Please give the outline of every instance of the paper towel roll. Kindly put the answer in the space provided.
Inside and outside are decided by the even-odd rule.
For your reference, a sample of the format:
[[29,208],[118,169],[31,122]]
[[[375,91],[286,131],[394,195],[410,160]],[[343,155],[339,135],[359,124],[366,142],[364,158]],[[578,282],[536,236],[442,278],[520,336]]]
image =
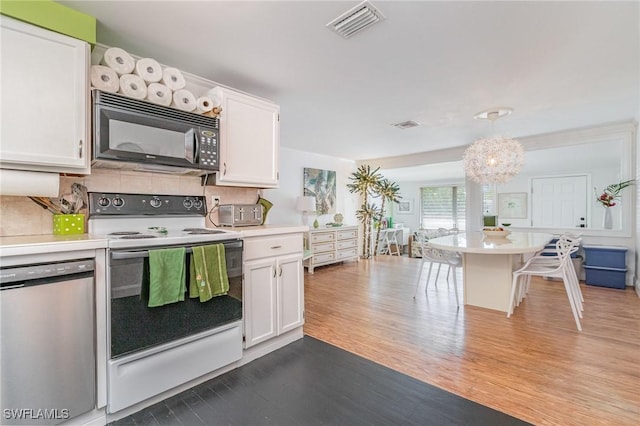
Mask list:
[[139,75],[146,83],[158,82],[161,80],[163,75],[161,66],[157,61],[151,58],[142,58],[137,61],[134,70],[134,74]]
[[92,86],[96,88],[101,90],[116,93],[119,89],[119,78],[116,72],[112,69],[106,66],[98,65],[93,65],[91,68],[91,82]]
[[212,101],[214,107],[220,107],[222,103],[222,99],[223,93],[222,88],[219,87],[215,87],[207,92],[207,97],[209,97]]
[[193,111],[196,107],[196,99],[194,95],[189,91],[185,89],[181,89],[173,92],[173,100],[171,106],[181,110],[189,112]]
[[171,105],[172,99],[172,91],[166,85],[159,83],[151,83],[147,88],[147,94],[146,99],[151,102],[157,104],[167,106]]
[[119,76],[131,73],[133,70],[136,62],[127,52],[120,48],[113,47],[106,50],[100,63],[107,66],[115,71]]
[[196,101],[196,108],[194,112],[201,114],[204,113],[211,111],[213,108],[213,103],[209,97],[203,96],[204,97],[199,97]]
[[174,91],[182,89],[186,86],[186,82],[180,70],[174,68],[168,67],[163,69],[163,73],[161,81],[164,84],[169,88]]
[[0,195],[23,196],[35,196],[58,197],[59,193],[59,185],[60,179],[58,173],[53,173],[13,170],[4,169],[0,169]]
[[119,92],[126,96],[131,97],[137,99],[145,99],[147,92],[147,87],[143,79],[137,75],[131,74],[125,74],[120,77],[120,87]]

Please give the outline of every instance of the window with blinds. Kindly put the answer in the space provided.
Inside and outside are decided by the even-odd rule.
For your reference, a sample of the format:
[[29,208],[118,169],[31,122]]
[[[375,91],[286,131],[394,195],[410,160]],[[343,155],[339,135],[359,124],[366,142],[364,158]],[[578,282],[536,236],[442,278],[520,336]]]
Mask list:
[[466,194],[464,186],[439,186],[435,187],[425,187],[421,188],[421,210],[422,218],[421,222],[422,228],[432,229],[435,228],[457,228],[461,230],[465,229]]

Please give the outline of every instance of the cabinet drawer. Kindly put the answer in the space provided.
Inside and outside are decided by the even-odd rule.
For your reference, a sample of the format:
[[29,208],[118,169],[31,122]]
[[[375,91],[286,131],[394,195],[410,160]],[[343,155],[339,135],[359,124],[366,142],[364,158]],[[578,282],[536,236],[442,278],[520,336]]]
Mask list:
[[261,237],[245,238],[244,243],[244,260],[248,260],[266,257],[276,256],[293,253],[303,253],[303,241],[302,234],[290,234],[282,236]]
[[325,243],[313,244],[312,247],[312,251],[315,256],[317,253],[330,252],[331,252],[335,250],[335,243],[331,242],[332,243]]
[[356,247],[357,243],[355,239],[351,239],[351,240],[338,241],[337,246],[338,250]]
[[319,264],[327,262],[331,262],[335,260],[335,255],[332,251],[331,253],[323,253],[316,255],[314,255],[313,259],[313,263],[315,264]]
[[357,256],[357,250],[355,247],[349,249],[341,250],[337,252],[337,259],[353,258]]
[[340,240],[348,239],[352,239],[357,237],[357,230],[353,229],[354,230],[348,230],[338,231],[337,234],[337,239]]
[[313,233],[310,238],[312,244],[326,242],[331,242],[335,241],[335,233],[333,232],[327,232],[325,233]]

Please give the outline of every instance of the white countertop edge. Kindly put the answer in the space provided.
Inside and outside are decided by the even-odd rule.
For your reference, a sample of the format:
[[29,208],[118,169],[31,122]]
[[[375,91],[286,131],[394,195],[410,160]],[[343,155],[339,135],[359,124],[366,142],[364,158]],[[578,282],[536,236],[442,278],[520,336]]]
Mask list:
[[49,234],[37,235],[15,236],[0,237],[0,257],[15,256],[48,253],[87,250],[92,250],[106,248],[108,244],[108,240],[104,238],[96,238],[86,234],[61,236]]

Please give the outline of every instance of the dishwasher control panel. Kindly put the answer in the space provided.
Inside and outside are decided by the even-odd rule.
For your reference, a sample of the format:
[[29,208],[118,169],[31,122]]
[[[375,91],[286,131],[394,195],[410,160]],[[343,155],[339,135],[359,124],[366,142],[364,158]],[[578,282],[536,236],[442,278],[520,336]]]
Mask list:
[[93,271],[95,268],[95,261],[92,259],[82,259],[84,260],[67,261],[56,263],[37,264],[15,267],[9,267],[0,269],[0,284],[4,288],[4,284],[21,282],[77,274]]

